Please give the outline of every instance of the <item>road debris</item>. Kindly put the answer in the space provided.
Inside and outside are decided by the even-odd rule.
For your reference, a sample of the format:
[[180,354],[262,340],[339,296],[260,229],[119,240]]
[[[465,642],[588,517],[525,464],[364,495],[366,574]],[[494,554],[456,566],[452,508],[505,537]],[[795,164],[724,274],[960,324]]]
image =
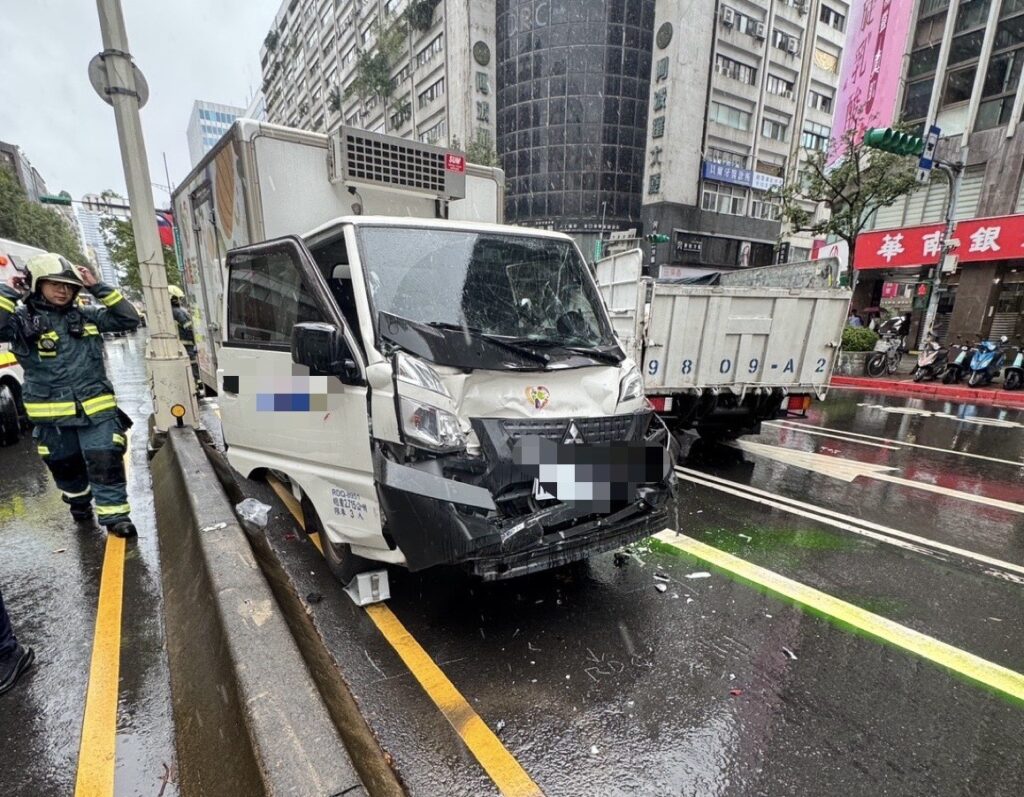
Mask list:
[[659,582],[654,584],[655,589],[660,592],[663,593],[667,591],[667,585]]
[[248,524],[258,529],[264,529],[269,521],[270,506],[254,498],[247,498],[235,506],[235,512],[244,524]]
[[743,695],[743,689],[734,688],[729,691],[730,696],[737,697]]
[[653,576],[655,580],[663,582],[669,582],[670,580],[668,576],[660,572],[656,572]]
[[698,571],[685,575],[685,578],[690,579],[697,579],[710,578],[712,573],[706,571]]
[[319,593],[315,592],[310,592],[306,597],[307,602],[314,604],[321,602],[323,599],[323,595]]
[[797,660],[797,656],[794,651],[789,648],[784,646],[782,650],[785,655],[792,660]]

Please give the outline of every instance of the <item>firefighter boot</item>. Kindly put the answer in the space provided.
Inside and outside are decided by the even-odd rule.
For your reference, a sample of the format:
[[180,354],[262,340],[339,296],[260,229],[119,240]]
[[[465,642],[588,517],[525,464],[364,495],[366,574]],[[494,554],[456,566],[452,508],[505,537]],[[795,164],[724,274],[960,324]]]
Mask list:
[[129,538],[138,536],[136,528],[129,518],[107,526],[108,533],[121,538]]

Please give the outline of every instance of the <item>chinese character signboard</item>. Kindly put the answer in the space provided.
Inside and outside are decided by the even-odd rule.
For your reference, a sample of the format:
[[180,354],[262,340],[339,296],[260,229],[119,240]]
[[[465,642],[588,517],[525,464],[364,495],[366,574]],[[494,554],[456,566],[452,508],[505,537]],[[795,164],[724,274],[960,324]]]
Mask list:
[[726,163],[704,160],[702,168],[702,177],[709,180],[755,188],[756,190],[768,191],[782,186],[783,182],[782,178],[755,172]]
[[[922,226],[865,233],[858,236],[854,262],[855,268],[861,270],[899,268],[913,268],[925,265],[935,265],[941,253],[944,224]],[[1024,214],[972,220],[957,223],[953,237],[960,242],[953,252],[961,263],[1024,258]]]

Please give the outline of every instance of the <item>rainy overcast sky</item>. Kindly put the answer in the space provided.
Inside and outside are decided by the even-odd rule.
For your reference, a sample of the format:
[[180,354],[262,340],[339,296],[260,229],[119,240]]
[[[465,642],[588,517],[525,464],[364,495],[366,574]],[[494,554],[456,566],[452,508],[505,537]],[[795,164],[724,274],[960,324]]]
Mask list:
[[[75,199],[110,188],[126,193],[112,109],[97,96],[87,79],[87,62],[102,48],[95,0],[0,0],[0,140],[19,145],[54,193],[66,189]],[[150,87],[150,100],[141,113],[153,183],[166,184],[162,154],[166,153],[172,184],[177,184],[191,169],[185,132],[194,100],[199,99],[245,107],[260,83],[259,49],[281,3],[277,0],[122,0],[131,50]],[[157,208],[170,205],[166,191],[153,188]]]

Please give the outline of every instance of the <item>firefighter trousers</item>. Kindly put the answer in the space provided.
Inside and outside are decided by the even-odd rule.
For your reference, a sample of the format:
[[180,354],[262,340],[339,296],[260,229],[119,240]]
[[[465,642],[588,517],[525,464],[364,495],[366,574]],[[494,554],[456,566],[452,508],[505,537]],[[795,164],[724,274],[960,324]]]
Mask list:
[[91,503],[95,500],[95,509],[98,522],[105,527],[129,519],[130,508],[128,500],[124,456],[127,444],[127,425],[118,411],[117,415],[82,426],[60,426],[49,424],[38,424],[33,433],[38,451],[51,473],[57,486],[63,492],[63,500],[70,505],[72,514],[77,518],[91,516]]

